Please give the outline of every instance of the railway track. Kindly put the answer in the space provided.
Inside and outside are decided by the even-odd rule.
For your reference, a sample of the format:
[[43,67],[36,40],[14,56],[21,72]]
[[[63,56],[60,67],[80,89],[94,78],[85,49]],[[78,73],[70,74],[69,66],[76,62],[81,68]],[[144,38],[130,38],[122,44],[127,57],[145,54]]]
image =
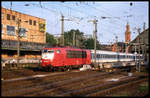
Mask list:
[[[55,75],[54,77],[48,77],[44,79],[42,78],[35,79],[31,80],[31,79],[24,81],[22,81],[24,83],[21,83],[21,82],[21,80],[19,84],[21,84],[20,86],[17,86],[16,82],[13,86],[14,81],[12,84],[6,83],[8,84],[5,84],[5,81],[3,85],[7,85],[10,87],[8,88],[2,87],[3,91],[2,89],[2,95],[11,95],[9,96],[13,95],[15,96],[22,95],[26,95],[31,93],[31,92],[35,93],[36,91],[37,95],[39,90],[40,94],[44,88],[46,88],[45,92],[47,89],[56,88],[58,88],[62,86],[78,82],[81,83],[81,81],[88,79],[94,78],[97,79],[97,77],[101,77],[101,76],[105,77],[104,76],[112,74],[112,72],[110,73],[91,73],[90,75],[88,74],[84,74],[84,72],[81,72],[80,75],[77,73],[76,74],[78,75],[69,74],[69,73],[65,75],[72,76],[70,77],[65,76],[67,77],[64,76],[64,78],[62,74],[61,78],[59,74],[59,76]],[[32,81],[37,81],[39,82],[34,82]],[[58,78],[57,79],[57,80],[54,79]],[[42,80],[44,81],[41,81]],[[56,86],[57,84],[57,87]]]
[[[51,76],[34,78],[21,81],[23,80],[18,81],[18,84],[14,82],[17,82],[17,81],[8,82],[4,81],[2,83],[2,96],[95,96],[103,94],[105,94],[101,91],[108,92],[103,90],[105,90],[111,88],[113,88],[113,85],[117,87],[119,85],[117,84],[122,84],[127,83],[124,81],[132,82],[130,81],[138,80],[139,77],[129,77],[120,71],[114,72],[98,72],[88,71],[86,72],[68,72],[61,75],[60,74],[56,74]],[[111,78],[118,78],[122,80],[114,82],[110,81],[106,81]],[[108,90],[109,93],[111,90]]]
[[[53,92],[58,91],[63,88],[63,90],[59,91],[61,92],[65,92],[69,90],[70,89],[76,89],[81,87],[85,87],[90,85],[93,84],[93,80],[96,84],[96,81],[98,83],[99,82],[103,82],[100,80],[96,78],[101,78],[102,79],[110,76],[112,74],[110,73],[103,73],[105,74],[101,74],[97,75],[99,74],[96,75],[85,77],[86,76],[77,78],[67,81],[64,81],[59,83],[55,83],[58,85],[55,85],[55,88],[51,88],[51,87],[40,92],[36,92],[28,95],[26,96],[42,95],[47,95],[49,93]],[[53,96],[57,96],[58,93],[59,95],[59,92],[55,95]],[[85,85],[82,85],[83,84]]]
[[107,94],[107,95],[120,90],[126,88],[131,87],[129,86],[137,85],[137,83],[142,83],[140,82],[148,81],[148,79],[146,78],[138,80],[128,82],[128,83],[119,84],[114,86],[110,88],[107,88],[103,90],[94,92],[94,93],[87,94],[86,96],[103,96]]
[[[104,94],[114,90],[114,88],[117,89],[120,87],[122,87],[122,85],[125,86],[129,85],[127,84],[137,83],[137,81],[139,82],[141,78],[137,77],[129,77],[131,78],[127,77],[129,78],[125,78],[119,81],[115,82],[108,82],[108,81],[104,83],[97,84],[83,88],[79,89],[71,90],[61,94],[58,96],[91,96],[95,95],[97,96],[101,96],[101,93],[103,97],[104,95]],[[131,82],[133,83],[130,83]]]

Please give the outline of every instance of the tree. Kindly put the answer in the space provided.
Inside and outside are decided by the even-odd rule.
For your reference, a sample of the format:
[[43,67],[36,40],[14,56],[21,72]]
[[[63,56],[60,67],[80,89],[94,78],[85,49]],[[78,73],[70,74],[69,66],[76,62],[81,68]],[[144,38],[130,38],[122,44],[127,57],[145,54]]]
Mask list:
[[92,38],[88,38],[90,39],[85,40],[83,44],[84,45],[86,49],[94,49],[94,39]]
[[57,42],[53,35],[52,35],[47,32],[46,33],[46,43],[51,46],[56,46],[56,42]]
[[[94,39],[92,38],[88,38],[84,37],[84,33],[79,31],[77,28],[77,30],[71,29],[70,31],[64,32],[64,38],[65,46],[73,46],[73,37],[75,33],[75,40],[74,38],[75,44],[74,46],[80,48],[90,49],[94,49]],[[46,43],[50,46],[54,46],[58,45],[58,47],[61,42],[61,37],[56,40],[53,35],[52,35],[47,32],[46,33]],[[98,39],[97,41],[97,50],[101,49],[100,48],[100,45]],[[58,40],[58,44],[57,42]]]
[[83,41],[85,41],[82,39],[85,39],[83,35],[84,33],[79,31],[77,28],[77,30],[71,29],[70,31],[66,32],[64,32],[65,42],[65,46],[73,46],[73,34],[75,31],[75,46],[77,47],[81,47],[83,45]]
[[[84,47],[87,49],[94,49],[94,38],[90,38],[86,39],[83,43]],[[100,45],[98,39],[97,42],[97,50],[100,50]]]

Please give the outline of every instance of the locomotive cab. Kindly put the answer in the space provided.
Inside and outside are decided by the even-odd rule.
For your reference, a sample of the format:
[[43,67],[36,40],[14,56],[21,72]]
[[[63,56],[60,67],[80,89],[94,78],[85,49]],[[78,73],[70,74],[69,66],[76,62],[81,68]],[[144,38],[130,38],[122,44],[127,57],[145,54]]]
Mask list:
[[50,59],[52,61],[54,57],[54,50],[43,50],[42,55],[42,59]]
[[42,52],[42,58],[41,56],[42,60],[42,63],[43,61],[42,66],[47,66],[51,64],[53,60],[54,56],[54,50],[50,50],[44,49]]

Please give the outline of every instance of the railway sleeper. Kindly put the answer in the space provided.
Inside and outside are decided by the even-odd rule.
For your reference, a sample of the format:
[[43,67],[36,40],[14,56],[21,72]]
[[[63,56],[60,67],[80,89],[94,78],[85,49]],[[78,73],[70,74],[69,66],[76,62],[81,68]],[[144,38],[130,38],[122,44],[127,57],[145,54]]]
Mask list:
[[134,85],[138,85],[136,84],[142,82],[149,80],[147,79],[141,79],[143,80],[138,80],[132,81],[128,83],[124,83],[120,85],[114,86],[103,90],[92,93],[91,93],[86,96],[106,96],[104,95],[108,94],[106,95],[111,94],[120,90],[124,88],[127,88]]
[[84,96],[90,93],[93,93],[98,91],[101,90],[113,87],[114,86],[119,84],[128,83],[129,81],[133,81],[139,79],[137,77],[134,77],[130,78],[123,80],[115,82],[107,82],[103,84],[98,85],[94,85],[79,89],[75,90],[72,90],[62,94],[61,96]]

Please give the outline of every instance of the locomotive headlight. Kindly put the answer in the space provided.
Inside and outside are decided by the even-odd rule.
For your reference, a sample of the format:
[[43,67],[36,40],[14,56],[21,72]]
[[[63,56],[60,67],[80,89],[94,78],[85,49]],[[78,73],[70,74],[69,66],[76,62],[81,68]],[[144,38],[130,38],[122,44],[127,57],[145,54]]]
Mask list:
[[60,50],[55,51],[59,54],[60,52]]

